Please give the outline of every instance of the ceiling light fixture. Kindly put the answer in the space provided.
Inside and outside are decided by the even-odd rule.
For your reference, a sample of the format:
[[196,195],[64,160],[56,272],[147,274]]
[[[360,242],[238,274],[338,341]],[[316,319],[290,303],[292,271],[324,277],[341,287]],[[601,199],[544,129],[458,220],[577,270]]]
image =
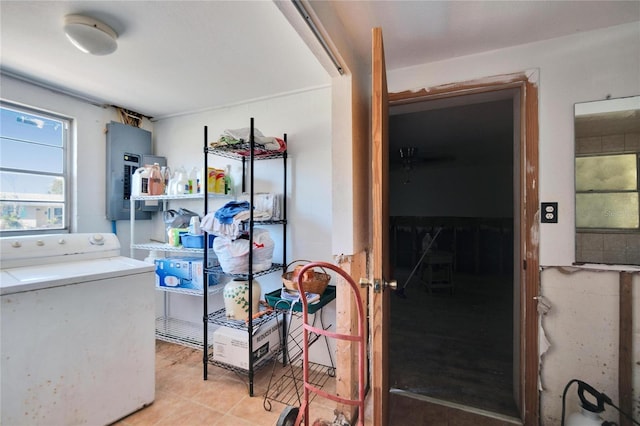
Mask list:
[[75,46],[81,51],[95,55],[106,55],[114,52],[117,47],[117,33],[109,26],[95,19],[81,15],[67,15],[65,18],[64,30],[67,37],[71,42]]
[[407,146],[399,149],[400,156],[402,161],[402,165],[404,169],[410,170],[415,160],[417,153],[417,147]]

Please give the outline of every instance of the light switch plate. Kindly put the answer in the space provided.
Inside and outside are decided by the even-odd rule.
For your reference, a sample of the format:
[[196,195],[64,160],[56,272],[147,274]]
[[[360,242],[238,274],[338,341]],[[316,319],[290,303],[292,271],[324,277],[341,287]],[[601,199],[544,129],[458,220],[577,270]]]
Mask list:
[[541,223],[558,223],[558,202],[541,202]]

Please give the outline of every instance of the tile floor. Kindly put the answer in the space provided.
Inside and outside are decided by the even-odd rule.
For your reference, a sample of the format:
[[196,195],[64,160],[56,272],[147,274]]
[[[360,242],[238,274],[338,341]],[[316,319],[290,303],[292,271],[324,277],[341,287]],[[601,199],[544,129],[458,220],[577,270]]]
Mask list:
[[[156,391],[154,403],[116,422],[116,426],[152,425],[163,426],[183,426],[206,424],[210,426],[244,426],[269,426],[276,425],[285,405],[276,401],[271,401],[271,411],[266,411],[263,406],[264,397],[272,372],[272,364],[257,372],[254,384],[254,397],[248,396],[248,385],[245,377],[215,366],[209,366],[208,381],[203,380],[202,351],[156,340]],[[310,420],[321,419],[333,420],[335,403],[317,396],[310,404]],[[329,392],[335,392],[335,380],[330,380],[325,388]],[[278,364],[276,375],[282,369]]]

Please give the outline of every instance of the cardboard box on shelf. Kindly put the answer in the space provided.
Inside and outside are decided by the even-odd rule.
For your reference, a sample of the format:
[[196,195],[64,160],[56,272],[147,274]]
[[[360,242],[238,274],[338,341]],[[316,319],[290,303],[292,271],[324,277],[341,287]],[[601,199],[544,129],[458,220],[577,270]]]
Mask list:
[[[203,290],[204,275],[202,258],[165,258],[155,259],[156,269],[156,286],[161,287],[168,287],[188,289]],[[215,274],[209,274],[209,286],[219,283]]]
[[[213,334],[213,360],[240,368],[249,370],[249,363],[248,340],[249,336],[247,330],[237,329],[224,326],[220,326]],[[253,336],[253,342],[254,364],[260,360],[268,357],[279,350],[280,346],[280,340],[281,314],[278,315],[260,326]]]

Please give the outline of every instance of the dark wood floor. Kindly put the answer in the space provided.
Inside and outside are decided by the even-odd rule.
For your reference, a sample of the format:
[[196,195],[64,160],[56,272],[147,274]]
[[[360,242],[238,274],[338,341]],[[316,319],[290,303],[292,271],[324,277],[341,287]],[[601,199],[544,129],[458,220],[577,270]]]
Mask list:
[[[438,290],[428,293],[419,279],[413,278],[405,289],[405,299],[393,293],[391,299],[390,364],[390,387],[409,392],[509,416],[518,417],[513,395],[512,366],[512,310],[513,296],[511,276],[498,276],[463,274],[454,273],[455,292],[451,294],[448,290]],[[399,286],[403,286],[411,270],[395,270]]]
[[441,401],[431,401],[426,397],[395,390],[390,393],[390,417],[389,422],[390,426],[405,426],[409,425],[416,426],[522,426],[522,422],[517,419],[506,416]]

